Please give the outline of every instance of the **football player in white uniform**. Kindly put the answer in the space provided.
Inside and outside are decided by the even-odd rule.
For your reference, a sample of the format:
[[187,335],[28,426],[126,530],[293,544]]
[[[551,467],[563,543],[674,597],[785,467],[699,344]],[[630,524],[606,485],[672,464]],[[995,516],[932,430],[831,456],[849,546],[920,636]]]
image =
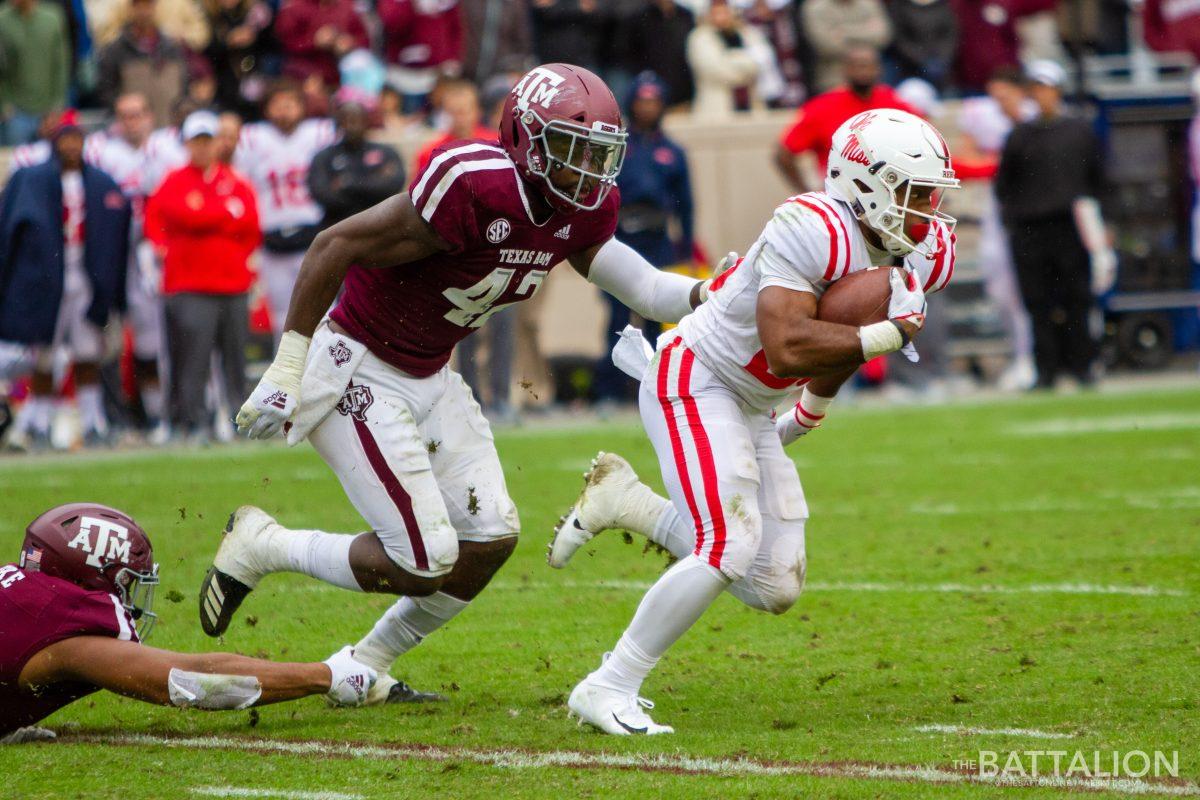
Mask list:
[[[807,508],[799,477],[782,447],[819,425],[839,385],[866,360],[901,349],[915,361],[911,341],[924,323],[925,293],[940,290],[952,278],[955,220],[938,209],[943,191],[958,187],[945,140],[930,123],[902,111],[879,109],[853,116],[834,134],[825,191],[799,195],[780,205],[744,259],[714,282],[709,300],[662,337],[641,378],[640,407],[643,423],[657,453],[670,500],[654,494],[619,456],[601,453],[590,472],[582,495],[557,528],[549,553],[550,566],[563,568],[579,547],[604,528],[621,528],[642,533],[679,559],[646,594],[627,630],[602,665],[574,688],[568,702],[572,714],[604,732],[617,735],[670,733],[673,728],[655,723],[645,711],[653,705],[638,694],[644,680],[665,652],[725,589],[750,606],[779,615],[794,605],[805,576],[804,530]],[[846,275],[879,266],[893,266],[888,320],[858,327],[816,320],[818,299],[830,284]],[[797,390],[801,400],[777,421],[773,409]]]
[[306,119],[303,96],[294,84],[283,82],[273,87],[263,100],[265,121],[244,125],[234,157],[234,167],[251,181],[258,197],[260,219],[265,243],[259,254],[260,277],[267,296],[272,326],[277,338],[281,336],[292,292],[305,252],[315,236],[323,217],[323,210],[310,195],[307,182],[309,167],[315,155],[336,140],[336,127],[331,119]]

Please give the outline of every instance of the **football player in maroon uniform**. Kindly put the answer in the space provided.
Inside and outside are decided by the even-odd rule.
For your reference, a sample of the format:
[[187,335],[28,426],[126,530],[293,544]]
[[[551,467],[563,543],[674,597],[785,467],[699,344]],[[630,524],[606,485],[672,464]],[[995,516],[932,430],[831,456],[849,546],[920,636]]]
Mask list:
[[339,704],[361,704],[375,678],[375,670],[354,660],[348,645],[323,663],[281,663],[224,653],[184,654],[149,647],[142,644],[156,618],[151,609],[158,572],[149,538],[131,517],[121,511],[97,504],[77,503],[60,506],[43,513],[27,527],[19,562],[0,567],[0,742],[54,737],[50,732],[30,726],[64,706],[101,688],[151,703],[212,710],[239,709],[323,693]]
[[[513,87],[502,113],[499,144],[479,140],[440,147],[405,192],[324,231],[305,255],[276,358],[238,415],[239,429],[258,439],[286,431],[290,445],[308,438],[336,475],[371,531],[355,535],[286,529],[259,508],[238,508],[201,589],[200,623],[209,635],[222,634],[242,599],[270,572],[300,572],[349,590],[402,595],[355,648],[356,656],[381,672],[367,703],[386,702],[397,684],[385,674],[397,658],[467,607],[513,551],[519,527],[487,421],[463,380],[446,366],[454,345],[503,308],[534,295],[553,266],[567,260],[575,270],[646,318],[674,323],[706,299],[707,283],[659,271],[614,237],[620,197],[613,186],[624,156],[626,135],[617,102],[604,82],[584,68],[549,63],[532,69]],[[341,288],[343,294],[331,313],[326,313]]]

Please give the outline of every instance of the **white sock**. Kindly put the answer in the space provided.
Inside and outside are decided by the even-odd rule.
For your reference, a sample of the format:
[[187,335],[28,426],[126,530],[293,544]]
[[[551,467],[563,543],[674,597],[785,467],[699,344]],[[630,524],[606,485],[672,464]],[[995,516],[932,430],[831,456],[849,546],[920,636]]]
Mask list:
[[97,383],[78,387],[76,393],[77,404],[80,412],[82,428],[86,431],[93,430],[103,434],[107,431],[108,425],[104,409],[101,388]]
[[31,395],[20,409],[15,423],[17,430],[27,433],[49,433],[53,408],[53,401],[49,396]]
[[696,543],[696,537],[693,525],[683,520],[672,503],[666,502],[659,515],[656,522],[651,530],[645,534],[651,541],[666,549],[676,558],[681,559],[694,551]]
[[402,597],[377,621],[372,630],[355,645],[355,658],[383,673],[389,670],[397,657],[415,647],[426,637],[445,624],[468,606],[469,602],[450,596],[442,591],[426,597]]
[[619,691],[636,695],[643,681],[666,650],[686,632],[730,583],[729,579],[715,568],[690,554],[680,560],[659,579],[643,598],[631,623],[607,660],[589,677],[596,684]]
[[656,494],[651,488],[642,483],[638,482],[625,497],[613,526],[644,535],[652,539],[651,533],[664,508],[672,506],[669,500]]
[[162,421],[165,417],[165,407],[164,394],[161,384],[155,383],[142,388],[140,393],[144,411],[146,412],[147,416],[158,422]]
[[353,573],[349,558],[350,546],[358,534],[344,534],[330,533],[314,530],[291,530],[275,524],[268,532],[257,540],[261,545],[256,548],[259,563],[266,573],[281,572],[298,572],[348,590],[362,591]]

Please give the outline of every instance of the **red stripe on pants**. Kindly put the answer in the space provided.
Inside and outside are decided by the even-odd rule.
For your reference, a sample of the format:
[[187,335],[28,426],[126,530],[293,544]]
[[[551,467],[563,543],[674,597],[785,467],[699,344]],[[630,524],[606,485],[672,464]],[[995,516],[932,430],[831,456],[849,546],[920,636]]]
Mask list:
[[661,355],[659,372],[657,378],[657,395],[664,414],[671,442],[673,455],[686,501],[694,523],[697,543],[695,552],[698,554],[704,543],[704,529],[691,484],[682,441],[671,402],[668,395],[668,381],[671,353],[681,343],[677,340],[664,348]]
[[425,571],[429,569],[428,558],[412,506],[411,498],[388,465],[366,422],[351,416],[358,437],[372,469],[383,485],[388,495],[402,517],[413,550],[416,569]]
[[[726,526],[722,509],[715,465],[710,441],[703,426],[695,399],[690,393],[690,376],[695,357],[693,352],[685,348],[683,352],[679,378],[679,392],[687,417],[689,430],[693,437],[702,476],[705,497],[714,526],[714,535],[708,563],[715,568],[720,569],[726,536]],[[699,545],[696,551],[697,556],[700,550]]]

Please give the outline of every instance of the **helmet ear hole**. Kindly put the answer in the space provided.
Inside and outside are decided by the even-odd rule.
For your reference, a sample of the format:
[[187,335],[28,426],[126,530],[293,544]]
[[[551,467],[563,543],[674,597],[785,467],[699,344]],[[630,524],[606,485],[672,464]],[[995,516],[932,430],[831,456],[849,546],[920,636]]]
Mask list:
[[871,194],[874,190],[861,179],[855,178],[853,182],[860,191],[865,194]]

